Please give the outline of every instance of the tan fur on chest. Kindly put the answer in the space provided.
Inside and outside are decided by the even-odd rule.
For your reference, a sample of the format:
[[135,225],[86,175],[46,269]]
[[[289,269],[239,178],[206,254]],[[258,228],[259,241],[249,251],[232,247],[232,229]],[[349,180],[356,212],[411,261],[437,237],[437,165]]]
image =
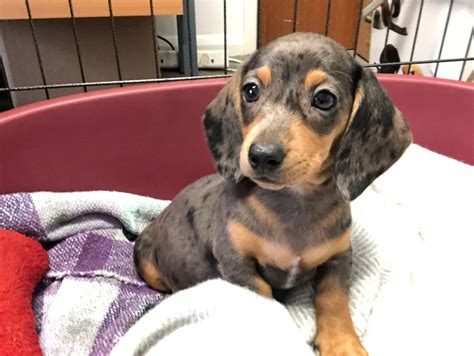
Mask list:
[[227,225],[227,230],[234,247],[239,253],[242,256],[255,259],[262,265],[276,267],[282,270],[291,270],[295,268],[295,264],[305,269],[313,269],[325,262],[334,256],[342,253],[348,249],[350,245],[350,228],[340,236],[318,245],[299,252],[293,251],[290,247],[268,239],[255,233],[237,221],[232,221]]

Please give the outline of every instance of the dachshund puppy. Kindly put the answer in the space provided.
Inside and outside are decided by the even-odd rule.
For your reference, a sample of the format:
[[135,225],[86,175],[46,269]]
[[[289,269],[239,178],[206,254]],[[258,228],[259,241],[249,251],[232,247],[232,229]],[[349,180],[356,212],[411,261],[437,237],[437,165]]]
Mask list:
[[412,140],[410,129],[372,73],[358,65],[342,46],[323,36],[306,33],[295,33],[278,39],[259,50],[244,64],[207,108],[203,121],[208,144],[219,173],[200,179],[183,190],[150,226],[137,239],[134,250],[135,263],[140,274],[150,286],[160,291],[176,291],[216,277],[247,287],[266,297],[272,297],[273,292],[288,289],[309,281],[314,283],[316,291],[317,334],[315,342],[323,355],[367,355],[355,332],[349,309],[349,286],[351,271],[351,218],[350,201],[360,195],[370,183],[388,169],[402,154]]

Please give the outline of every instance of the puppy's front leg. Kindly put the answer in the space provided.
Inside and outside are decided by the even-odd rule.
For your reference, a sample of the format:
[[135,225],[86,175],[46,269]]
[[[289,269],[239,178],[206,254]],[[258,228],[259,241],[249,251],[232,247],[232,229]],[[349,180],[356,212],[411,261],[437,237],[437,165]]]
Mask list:
[[349,284],[351,264],[351,251],[349,250],[344,254],[333,258],[318,268],[316,284],[316,298],[315,302],[316,312],[317,332],[315,341],[320,351],[322,356],[341,356],[345,355],[364,356],[368,355],[361,343],[355,331],[349,308]]
[[232,283],[245,287],[247,287],[265,297],[272,298],[272,287],[261,277],[256,268],[256,261],[252,258],[243,254],[235,248],[235,247],[227,237],[216,241],[214,253],[218,263],[219,272],[224,279]]
[[220,258],[216,256],[219,262],[219,269],[221,274],[224,279],[230,282],[250,289],[265,297],[272,298],[272,288],[260,275],[256,269],[256,262],[249,258],[242,258],[236,254],[231,256],[225,255]]

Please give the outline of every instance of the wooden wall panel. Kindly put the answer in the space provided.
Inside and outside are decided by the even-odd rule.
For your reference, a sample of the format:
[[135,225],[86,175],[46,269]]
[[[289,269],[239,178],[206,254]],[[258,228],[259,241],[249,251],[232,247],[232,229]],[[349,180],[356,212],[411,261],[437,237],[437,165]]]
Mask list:
[[327,11],[329,0],[298,0],[297,25],[297,31],[304,32],[312,32],[321,34],[325,34]]
[[273,40],[284,35],[293,32],[294,4],[294,0],[260,0],[259,2],[260,10],[258,42],[260,47]]
[[[369,62],[370,54],[371,37],[372,29],[371,24],[366,22],[363,17],[362,19],[361,17],[359,38],[357,48],[357,52],[359,56],[360,56],[368,62]],[[368,5],[372,0],[364,0],[364,7]]]
[[[280,1],[270,0],[260,0],[260,16],[259,47],[280,36],[293,32],[294,8],[295,4],[295,0],[284,0]],[[359,15],[360,5],[360,1],[364,1],[364,5],[368,4],[371,0],[331,0],[331,5],[329,19],[328,36],[340,43],[347,49],[353,49],[357,32],[357,22]],[[298,0],[297,7],[296,31],[305,32],[313,32],[325,35],[329,0]],[[364,58],[368,58],[370,50],[370,26],[361,18],[361,27],[357,49]]]
[[353,1],[341,0],[332,0],[330,17],[329,22],[329,31],[328,36],[335,40],[344,46],[345,48],[352,49],[354,46],[359,8],[359,1],[351,0]]

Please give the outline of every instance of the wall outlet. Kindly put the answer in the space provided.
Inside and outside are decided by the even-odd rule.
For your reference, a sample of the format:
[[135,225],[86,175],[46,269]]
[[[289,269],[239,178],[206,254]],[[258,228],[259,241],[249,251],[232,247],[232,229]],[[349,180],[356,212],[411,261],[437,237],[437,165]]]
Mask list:
[[224,67],[224,50],[198,50],[198,67],[202,69],[220,69]]
[[178,52],[173,50],[160,50],[159,53],[160,67],[166,69],[173,69],[178,68]]
[[[198,67],[201,69],[220,69],[224,67],[224,50],[198,50]],[[160,50],[159,55],[161,68],[168,69],[174,69],[178,68],[178,52],[171,50]]]

